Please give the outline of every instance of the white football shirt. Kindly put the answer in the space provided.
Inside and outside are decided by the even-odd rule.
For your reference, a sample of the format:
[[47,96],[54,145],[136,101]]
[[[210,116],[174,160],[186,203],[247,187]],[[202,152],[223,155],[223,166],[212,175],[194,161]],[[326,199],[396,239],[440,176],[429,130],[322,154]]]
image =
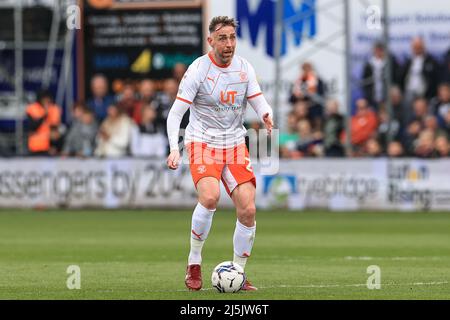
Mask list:
[[229,65],[220,65],[215,61],[211,52],[196,59],[188,68],[180,84],[177,99],[190,104],[190,118],[185,134],[185,142],[202,142],[211,147],[222,148],[228,148],[245,142],[246,128],[243,126],[247,100],[262,94],[253,68],[247,60],[235,55]]

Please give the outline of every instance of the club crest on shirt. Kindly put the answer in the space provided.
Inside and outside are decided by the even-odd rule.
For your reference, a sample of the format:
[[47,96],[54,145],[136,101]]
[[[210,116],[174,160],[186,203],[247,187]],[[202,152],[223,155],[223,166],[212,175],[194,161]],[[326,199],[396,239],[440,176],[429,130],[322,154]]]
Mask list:
[[242,81],[246,81],[248,80],[247,73],[243,72],[241,72],[240,75],[240,80]]

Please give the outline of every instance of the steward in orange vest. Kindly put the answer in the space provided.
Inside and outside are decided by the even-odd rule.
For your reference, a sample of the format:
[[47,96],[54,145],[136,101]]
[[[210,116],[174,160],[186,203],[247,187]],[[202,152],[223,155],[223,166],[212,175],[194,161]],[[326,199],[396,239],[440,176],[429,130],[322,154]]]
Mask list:
[[59,126],[61,122],[61,112],[59,107],[53,103],[53,98],[49,92],[42,92],[38,94],[37,101],[27,106],[26,110],[28,127],[29,134],[28,139],[28,149],[31,154],[48,154],[50,147],[50,130],[52,126]]

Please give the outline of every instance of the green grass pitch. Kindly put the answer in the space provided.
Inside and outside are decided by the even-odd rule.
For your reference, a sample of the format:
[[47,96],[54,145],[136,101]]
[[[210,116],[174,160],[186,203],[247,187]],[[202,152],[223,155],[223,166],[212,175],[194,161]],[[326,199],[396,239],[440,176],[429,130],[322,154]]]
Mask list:
[[[254,248],[246,269],[249,279],[261,289],[256,292],[240,292],[236,294],[220,294],[211,288],[210,279],[212,268],[220,262],[232,259],[232,238],[235,221],[234,212],[219,209],[215,215],[212,229],[203,251],[203,269],[204,289],[198,292],[188,292],[184,286],[184,274],[187,260],[191,214],[191,210],[169,211],[144,210],[140,211],[92,210],[48,211],[0,210],[0,299],[267,299],[450,299],[450,213],[377,213],[373,212],[335,213],[316,211],[298,212],[274,211],[257,213],[258,226]],[[78,265],[81,269],[81,290],[69,290],[66,286],[68,265]],[[369,275],[366,268],[375,264],[381,268],[381,289],[368,290],[366,284]]]

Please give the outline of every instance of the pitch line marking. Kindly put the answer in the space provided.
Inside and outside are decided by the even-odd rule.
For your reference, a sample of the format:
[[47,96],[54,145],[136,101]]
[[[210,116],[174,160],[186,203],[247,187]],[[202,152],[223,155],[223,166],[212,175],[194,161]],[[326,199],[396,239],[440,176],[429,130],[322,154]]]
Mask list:
[[[363,284],[337,284],[307,285],[300,285],[296,286],[294,285],[283,285],[263,287],[257,287],[261,289],[282,288],[324,288],[347,287],[365,287],[368,285],[365,283]],[[386,286],[422,286],[429,285],[427,286],[436,285],[441,285],[450,283],[447,281],[441,281],[439,282],[419,282],[399,284],[397,283],[386,283],[381,285]]]
[[[317,285],[313,284],[309,285],[299,285],[297,286],[293,285],[263,286],[258,286],[259,289],[266,289],[289,288],[327,288],[350,287],[365,287],[368,285],[365,283],[363,284],[325,284]],[[151,290],[135,291],[131,290],[111,289],[107,289],[105,290],[94,290],[92,291],[96,293],[109,293],[126,292],[139,294],[140,293],[177,293],[190,292],[186,289],[168,290]],[[450,282],[446,281],[436,281],[434,282],[419,282],[400,284],[394,283],[390,283],[382,284],[382,286],[429,286],[449,284]],[[43,294],[56,293],[60,293],[61,291],[35,291],[31,292],[21,292],[21,294],[30,295]],[[205,291],[216,290],[215,288],[203,288],[199,291]],[[83,291],[87,292],[92,290],[87,289],[83,290]]]

